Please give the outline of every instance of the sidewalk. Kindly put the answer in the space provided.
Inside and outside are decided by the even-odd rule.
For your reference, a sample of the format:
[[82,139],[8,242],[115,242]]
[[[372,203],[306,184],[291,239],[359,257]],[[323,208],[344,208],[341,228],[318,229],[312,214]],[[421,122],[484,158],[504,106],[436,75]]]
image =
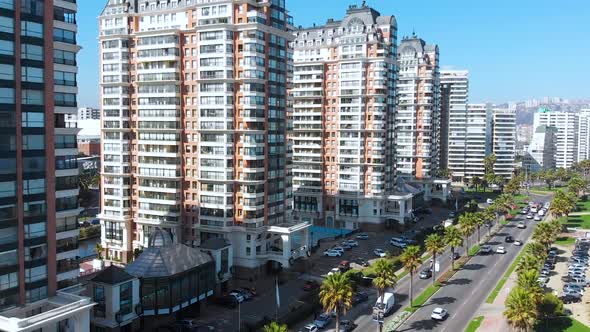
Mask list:
[[475,316],[484,316],[484,319],[477,331],[480,332],[486,332],[509,331],[510,329],[503,315],[505,308],[504,304],[511,290],[515,287],[516,281],[516,270],[511,275],[498,295],[492,304],[485,303],[481,305]]

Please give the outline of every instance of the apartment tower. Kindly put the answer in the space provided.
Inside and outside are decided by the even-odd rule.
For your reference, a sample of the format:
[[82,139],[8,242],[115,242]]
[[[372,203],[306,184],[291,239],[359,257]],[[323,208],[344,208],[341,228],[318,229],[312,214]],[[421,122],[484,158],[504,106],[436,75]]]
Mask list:
[[440,92],[439,51],[437,45],[429,45],[414,34],[410,37],[403,38],[399,46],[397,57],[397,108],[395,130],[396,136],[396,165],[398,174],[408,178],[425,179],[434,178],[439,169],[440,159]]
[[480,179],[484,179],[485,171],[483,160],[486,156],[492,154],[491,139],[491,109],[485,104],[468,104],[467,109],[465,123],[466,129],[465,134],[464,171],[463,183],[470,183],[472,178],[476,177]]
[[298,220],[330,227],[356,229],[365,225],[383,223],[390,219],[397,219],[403,222],[403,214],[412,206],[406,205],[407,196],[396,196],[394,159],[395,77],[396,38],[397,26],[394,16],[384,16],[370,7],[364,6],[350,6],[342,20],[329,19],[325,25],[296,29],[294,42],[293,119],[293,131],[291,137],[293,148],[293,173],[294,217]]
[[465,165],[466,142],[468,129],[467,122],[468,117],[467,112],[468,92],[469,82],[468,71],[460,70],[443,70],[440,75],[441,105],[441,139],[440,137],[441,163],[440,168],[448,170],[454,183],[462,183],[465,177]]
[[[80,50],[76,43],[76,1],[4,0],[0,2],[0,100],[2,117],[0,139],[0,294],[0,331],[31,330],[72,324],[71,318],[79,318],[87,323],[70,325],[81,331],[88,331],[88,300],[63,294],[61,290],[78,283],[78,213],[78,176],[76,136],[78,129],[66,125],[65,116],[77,113],[76,53]],[[52,309],[53,315],[43,314]]]
[[288,211],[292,205],[291,189],[289,181],[286,138],[288,50],[292,37],[284,0],[186,0],[132,1],[110,0],[100,18],[102,142],[103,146],[101,223],[103,230],[102,242],[107,258],[128,262],[133,252],[147,246],[149,236],[156,227],[169,232],[176,242],[197,246],[211,238],[222,237],[232,242],[234,263],[241,266],[257,267],[276,255],[277,246],[284,251],[278,261],[289,255],[294,243],[287,238],[291,232],[305,227],[281,227],[290,223]]
[[515,110],[503,109],[492,109],[492,153],[494,153],[496,157],[496,162],[494,166],[494,173],[507,179],[511,178],[515,167],[516,145],[516,115]]
[[569,168],[576,162],[578,155],[578,144],[579,116],[577,113],[569,112],[558,112],[552,111],[546,108],[540,108],[534,115],[534,127],[535,129],[543,125],[557,128],[557,132],[555,136],[555,167],[560,168]]

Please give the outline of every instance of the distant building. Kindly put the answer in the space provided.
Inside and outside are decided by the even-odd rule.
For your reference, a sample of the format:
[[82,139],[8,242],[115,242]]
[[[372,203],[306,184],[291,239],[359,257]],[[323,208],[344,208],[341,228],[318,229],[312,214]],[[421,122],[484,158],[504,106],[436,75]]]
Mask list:
[[448,169],[453,179],[462,179],[465,175],[465,161],[467,126],[467,108],[469,81],[469,72],[462,70],[443,70],[440,75],[441,97],[441,169]]
[[494,171],[496,175],[500,175],[507,179],[511,178],[515,167],[516,139],[516,115],[515,111],[507,109],[493,109],[492,114],[492,151],[496,157],[496,162],[494,166]]
[[88,107],[78,108],[77,120],[100,120],[100,110],[101,109]]
[[577,147],[577,154],[576,161],[579,162],[583,160],[590,159],[590,109],[583,109],[578,113],[577,126],[577,137],[576,141],[578,146]]
[[557,128],[542,125],[537,127],[532,139],[531,143],[528,147],[524,159],[523,165],[526,171],[530,173],[548,169],[555,169],[555,140],[557,132]]
[[579,114],[567,112],[554,112],[547,108],[541,108],[534,114],[534,128],[541,126],[555,127],[557,129],[557,133],[555,137],[555,167],[560,168],[569,168],[578,159],[578,141],[577,143]]

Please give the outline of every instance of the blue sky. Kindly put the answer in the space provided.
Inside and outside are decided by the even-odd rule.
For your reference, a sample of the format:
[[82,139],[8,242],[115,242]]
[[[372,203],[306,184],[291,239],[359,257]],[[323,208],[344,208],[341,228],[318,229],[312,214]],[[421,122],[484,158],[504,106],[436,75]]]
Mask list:
[[[398,43],[402,36],[410,35],[413,30],[429,43],[439,44],[441,59],[441,68],[469,69],[471,75],[470,90],[470,102],[500,102],[547,96],[559,96],[573,99],[590,97],[590,0],[425,0],[367,0],[367,4],[375,8],[385,15],[395,15],[398,22]],[[79,55],[79,106],[98,106],[98,16],[107,0],[80,0],[78,16],[79,30],[78,42],[83,48]],[[323,24],[327,18],[342,19],[349,4],[360,4],[361,0],[286,0],[287,6],[297,25],[310,26],[314,23]]]

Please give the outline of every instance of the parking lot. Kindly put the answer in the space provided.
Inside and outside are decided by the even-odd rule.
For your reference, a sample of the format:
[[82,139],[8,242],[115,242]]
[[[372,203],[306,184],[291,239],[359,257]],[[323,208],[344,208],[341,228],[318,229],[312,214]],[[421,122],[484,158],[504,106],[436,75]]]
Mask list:
[[[564,288],[567,283],[564,279],[568,274],[568,269],[570,265],[570,260],[572,256],[572,252],[576,249],[576,245],[556,245],[557,253],[558,256],[556,261],[555,268],[550,274],[550,278],[547,287],[554,294],[558,296],[563,296]],[[570,310],[572,314],[572,317],[586,325],[590,325],[590,292],[588,292],[586,287],[586,290],[579,301],[565,304],[565,308]],[[585,274],[586,280],[590,280],[590,274],[587,270]],[[582,247],[577,247],[580,249],[589,247],[585,245]],[[587,248],[580,251],[583,252],[587,252]]]

